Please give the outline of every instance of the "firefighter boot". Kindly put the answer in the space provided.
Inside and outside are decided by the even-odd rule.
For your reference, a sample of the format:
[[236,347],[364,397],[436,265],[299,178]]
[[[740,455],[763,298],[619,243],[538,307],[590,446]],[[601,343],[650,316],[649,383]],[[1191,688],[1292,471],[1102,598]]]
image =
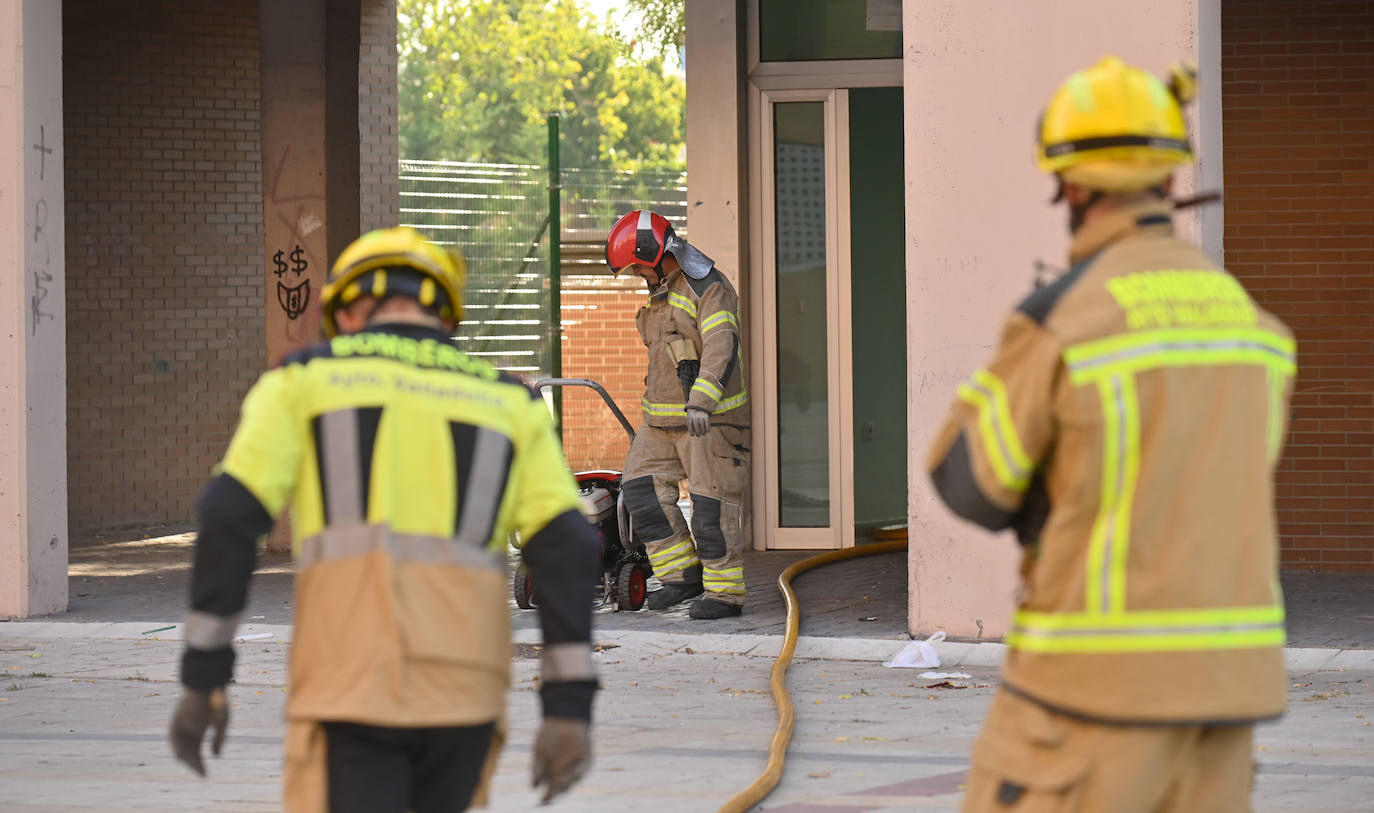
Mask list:
[[649,593],[647,597],[647,607],[652,610],[660,610],[668,608],[699,595],[704,591],[701,575],[701,568],[699,564],[685,569],[684,574],[685,578],[684,582],[664,583],[660,589]]
[[693,602],[689,611],[689,615],[692,619],[709,620],[738,616],[742,615],[742,607],[712,598],[702,598]]

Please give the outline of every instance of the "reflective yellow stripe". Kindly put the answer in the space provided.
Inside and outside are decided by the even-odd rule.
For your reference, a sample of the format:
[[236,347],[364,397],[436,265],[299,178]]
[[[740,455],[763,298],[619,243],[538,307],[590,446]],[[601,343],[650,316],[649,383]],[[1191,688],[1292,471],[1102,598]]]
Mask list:
[[668,303],[688,313],[695,320],[698,314],[697,308],[694,302],[688,298],[674,292],[669,292],[667,299]]
[[642,411],[648,414],[658,416],[685,416],[685,405],[678,403],[653,403],[642,397],[641,402]]
[[1258,328],[1219,328],[1215,329],[1165,329],[1124,334],[1069,347],[1063,355],[1074,384],[1082,384],[1105,377],[1128,374],[1158,367],[1245,364],[1262,365],[1289,375],[1295,373],[1295,343],[1290,339]]
[[1127,376],[1101,380],[1098,385],[1103,415],[1103,460],[1099,508],[1090,539],[1086,572],[1086,607],[1089,613],[1113,613],[1123,611],[1125,604],[1127,555],[1130,541],[1131,511],[1139,467],[1140,423],[1137,393],[1134,378]]
[[660,577],[666,576],[683,570],[699,563],[699,558],[693,553],[681,556],[664,563],[654,565],[653,569],[655,574]]
[[742,567],[737,567],[718,569],[703,567],[703,584],[706,589],[713,592],[732,594],[745,594],[744,572]]
[[705,379],[699,378],[694,383],[692,389],[701,392],[714,400],[718,400],[722,397],[723,393],[721,389]]
[[998,481],[1003,487],[1015,492],[1023,492],[1028,487],[1032,465],[1016,433],[1004,384],[999,378],[986,370],[980,369],[974,373],[973,380],[962,385],[958,392],[959,397],[976,408],[979,433],[990,464]]
[[1013,628],[1005,640],[1009,646],[1026,651],[1049,653],[1099,653],[1229,649],[1280,646],[1285,642],[1284,611],[1281,606],[1119,612],[1106,615],[1091,613],[1048,613],[1020,610],[1014,615]]
[[700,324],[699,328],[701,333],[704,334],[713,329],[727,323],[738,329],[738,321],[736,316],[730,311],[719,311],[705,318]]
[[719,414],[734,409],[747,403],[748,401],[748,396],[747,392],[743,391],[741,393],[723,400],[719,400],[712,414]]
[[690,553],[694,551],[694,547],[690,540],[683,540],[671,546],[647,554],[651,564],[656,565],[670,560],[685,553]]
[[1271,463],[1276,462],[1283,447],[1284,407],[1284,393],[1288,377],[1270,368],[1267,372],[1269,389],[1268,424],[1267,428],[1269,459]]
[[[685,416],[685,405],[673,403],[658,403],[650,402],[645,398],[641,398],[641,410],[648,415],[669,417],[676,416]],[[720,414],[748,403],[748,392],[742,392],[729,398],[719,400],[712,414]]]

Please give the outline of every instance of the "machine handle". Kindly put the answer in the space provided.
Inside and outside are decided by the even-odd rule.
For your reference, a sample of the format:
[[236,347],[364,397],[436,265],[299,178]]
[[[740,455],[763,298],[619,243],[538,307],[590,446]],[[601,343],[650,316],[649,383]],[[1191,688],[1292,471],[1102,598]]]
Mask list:
[[595,381],[583,378],[542,378],[533,383],[535,388],[541,390],[545,387],[559,387],[578,386],[590,388],[597,392],[619,422],[623,426],[631,440],[636,436],[633,428],[617,405],[602,385]]

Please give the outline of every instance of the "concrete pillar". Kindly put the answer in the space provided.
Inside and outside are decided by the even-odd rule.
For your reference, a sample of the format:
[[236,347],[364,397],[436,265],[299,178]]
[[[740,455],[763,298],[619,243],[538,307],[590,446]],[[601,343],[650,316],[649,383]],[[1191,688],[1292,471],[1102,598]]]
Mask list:
[[[686,121],[711,122],[707,126],[687,127],[687,227],[690,242],[716,261],[718,267],[731,281],[742,299],[739,310],[745,357],[750,358],[750,341],[755,341],[749,320],[746,224],[748,220],[746,201],[747,178],[746,101],[744,85],[745,55],[743,4],[737,0],[694,0],[686,5],[686,81],[688,87]],[[764,491],[749,483],[744,499],[743,534],[759,550],[765,545],[761,534],[755,539],[751,494]],[[762,426],[756,415],[754,426]]]
[[735,0],[699,0],[686,5],[686,80],[688,88],[686,120],[713,124],[688,128],[687,141],[688,190],[687,213],[689,240],[714,260],[742,295],[747,286],[745,266],[747,247],[744,235],[747,213],[744,206],[746,141],[744,131],[746,120],[743,74],[744,66],[743,17]]
[[[360,0],[260,0],[261,133],[265,232],[266,322],[267,359],[272,364],[290,350],[321,338],[319,298],[331,262],[359,232],[359,81]],[[269,543],[273,549],[286,548],[287,539],[282,522]]]
[[0,617],[25,617],[67,610],[66,347],[62,118],[61,5],[41,0],[0,0],[0,302],[4,339],[0,354],[0,463]]
[[[1202,176],[1209,185],[1220,181],[1219,113],[1216,77],[1219,60],[1219,4],[1213,0],[1167,0],[1146,4],[1108,6],[1091,0],[1042,0],[1013,4],[987,0],[933,0],[904,4],[908,311],[910,479],[909,626],[916,635],[943,628],[951,636],[998,637],[1005,633],[1016,596],[1019,551],[1009,535],[993,537],[953,517],[936,498],[924,466],[932,435],[947,413],[959,383],[990,356],[1007,313],[1031,290],[1034,260],[1065,266],[1068,239],[1063,208],[1048,205],[1055,184],[1034,166],[1032,129],[1045,102],[1064,77],[1110,53],[1162,75],[1175,60],[1191,58],[1203,66],[1203,104],[1192,109],[1195,144],[1203,157]],[[1218,211],[1179,219],[1187,234],[1207,217],[1206,228],[1219,230]],[[1195,173],[1183,172],[1175,193],[1190,195]]]

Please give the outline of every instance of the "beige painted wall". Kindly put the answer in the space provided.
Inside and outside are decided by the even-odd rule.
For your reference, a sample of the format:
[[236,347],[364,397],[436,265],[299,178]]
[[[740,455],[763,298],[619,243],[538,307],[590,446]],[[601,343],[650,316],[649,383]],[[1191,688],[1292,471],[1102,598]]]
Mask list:
[[39,615],[64,611],[67,605],[67,546],[65,310],[62,89],[62,24],[60,4],[27,0],[0,0],[0,313],[5,314],[3,348],[0,352],[0,471],[0,617]]
[[[744,20],[737,18],[736,0],[695,0],[686,6],[686,82],[690,90],[687,100],[688,232],[692,243],[715,260],[719,268],[743,295],[746,289],[742,272],[745,260],[744,225],[748,218],[744,205],[744,111],[740,30]],[[690,126],[691,122],[709,122],[708,126]]]
[[[942,628],[951,636],[992,637],[1005,633],[1016,593],[1019,551],[1008,535],[992,536],[946,512],[931,488],[924,464],[932,434],[946,414],[958,384],[990,355],[1006,314],[1030,289],[1035,258],[1063,267],[1067,244],[1064,211],[1047,205],[1054,184],[1034,166],[1032,132],[1040,107],[1066,75],[1109,52],[1159,73],[1180,57],[1215,64],[1216,51],[1199,55],[1199,41],[1208,42],[1216,22],[1199,26],[1199,14],[1216,15],[1215,0],[1174,0],[1145,4],[1104,4],[1090,0],[1050,0],[1013,4],[992,0],[924,0],[905,3],[906,149],[909,385],[910,489],[910,630],[921,635]],[[1219,122],[1203,122],[1211,128],[1219,158]],[[1184,176],[1180,193],[1188,193],[1192,178]]]

